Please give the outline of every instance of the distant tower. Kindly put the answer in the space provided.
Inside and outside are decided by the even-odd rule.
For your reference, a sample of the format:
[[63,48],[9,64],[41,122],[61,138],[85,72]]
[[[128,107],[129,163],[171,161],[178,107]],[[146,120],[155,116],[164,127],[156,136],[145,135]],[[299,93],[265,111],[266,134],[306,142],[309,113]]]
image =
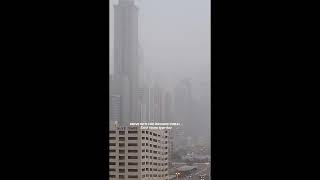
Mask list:
[[192,89],[191,83],[189,80],[185,79],[185,80],[180,81],[175,88],[174,107],[174,117],[176,121],[183,124],[184,130],[186,134],[192,133],[193,124],[196,124],[196,122],[191,122],[194,121],[193,116],[193,110],[192,105],[193,107],[192,93],[191,89]]
[[144,54],[142,46],[139,43],[138,54],[138,69],[139,75],[138,79],[139,79],[138,85],[140,89],[141,88],[145,86],[145,78],[146,74],[145,73],[144,58]]
[[139,54],[138,31],[138,9],[135,5],[133,0],[119,0],[119,4],[114,6],[114,73],[114,79],[119,87],[117,93],[119,93],[121,98],[121,118],[120,125],[128,125],[129,122],[134,122],[138,121],[139,107],[137,94],[139,81]]
[[[130,80],[137,80],[139,59],[138,58],[139,49],[138,38],[138,9],[135,5],[133,0],[119,0],[119,4],[114,6],[114,14],[115,12],[114,19],[115,17],[114,24],[114,51],[115,65],[114,71],[116,76],[126,75],[130,77]],[[134,75],[134,77],[130,76]]]
[[163,118],[162,122],[173,122],[173,102],[171,94],[168,92],[166,92],[164,96],[163,110],[163,114],[162,118]]
[[162,88],[156,83],[153,88],[153,98],[154,114],[154,122],[161,122],[162,118],[161,120],[162,106]]

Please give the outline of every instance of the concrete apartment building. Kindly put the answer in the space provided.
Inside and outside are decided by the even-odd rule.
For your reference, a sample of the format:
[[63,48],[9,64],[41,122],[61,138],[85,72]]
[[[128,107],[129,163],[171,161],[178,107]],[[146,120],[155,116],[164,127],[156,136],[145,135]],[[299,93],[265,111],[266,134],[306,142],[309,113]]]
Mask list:
[[123,127],[115,125],[109,130],[109,179],[114,180],[124,179],[125,180],[169,180],[168,169],[168,130],[149,130],[151,129],[143,130],[138,127],[131,126]]

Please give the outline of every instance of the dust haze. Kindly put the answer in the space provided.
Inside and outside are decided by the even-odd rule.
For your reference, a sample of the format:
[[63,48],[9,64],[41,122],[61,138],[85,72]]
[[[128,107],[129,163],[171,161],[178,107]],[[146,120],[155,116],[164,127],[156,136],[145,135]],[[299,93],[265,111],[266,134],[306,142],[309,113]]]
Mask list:
[[[135,3],[139,10],[139,37],[138,37],[143,54],[144,69],[146,73],[146,77],[161,82],[162,86],[174,94],[174,90],[179,82],[185,79],[189,80],[191,85],[192,101],[192,125],[195,136],[210,137],[210,88],[211,84],[210,75],[210,66],[211,60],[210,43],[211,39],[210,30],[210,0],[136,0]],[[118,4],[118,0],[110,0],[110,67],[110,72],[113,73],[114,57],[114,12],[113,5]]]

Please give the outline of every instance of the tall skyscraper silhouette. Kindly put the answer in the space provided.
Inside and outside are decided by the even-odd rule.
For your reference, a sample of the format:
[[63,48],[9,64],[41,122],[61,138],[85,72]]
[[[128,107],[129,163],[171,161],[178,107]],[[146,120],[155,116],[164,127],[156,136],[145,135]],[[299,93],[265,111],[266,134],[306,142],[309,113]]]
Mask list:
[[138,9],[135,5],[133,0],[119,0],[119,4],[114,6],[114,73],[114,85],[117,86],[117,91],[113,93],[120,94],[121,100],[121,117],[119,123],[123,125],[127,125],[131,122],[137,122],[138,118],[138,95],[137,95],[139,80],[139,54],[138,31]]

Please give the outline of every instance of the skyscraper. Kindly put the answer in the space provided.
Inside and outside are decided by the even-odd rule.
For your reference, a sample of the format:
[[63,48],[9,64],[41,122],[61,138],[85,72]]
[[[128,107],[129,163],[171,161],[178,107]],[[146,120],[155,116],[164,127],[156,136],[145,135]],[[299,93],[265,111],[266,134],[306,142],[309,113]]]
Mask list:
[[138,100],[137,93],[139,81],[139,59],[138,26],[138,9],[135,5],[133,0],[119,0],[119,4],[114,6],[114,71],[114,80],[118,83],[114,83],[119,86],[118,91],[120,94],[122,100],[121,103],[121,112],[122,118],[120,122],[121,124],[126,125],[130,122],[136,122],[138,119]]
[[145,87],[144,96],[145,96],[146,114],[147,114],[146,119],[147,122],[162,122],[163,118],[162,119],[163,111],[163,103],[162,88],[156,85],[149,87]]
[[192,132],[192,124],[196,124],[191,122],[194,121],[193,116],[193,110],[192,105],[193,107],[192,98],[192,93],[191,89],[192,89],[191,83],[189,80],[185,79],[179,82],[175,88],[174,107],[174,117],[176,121],[183,124],[184,132],[188,134]]
[[114,76],[110,75],[109,78],[110,87],[109,92],[109,124],[113,124],[115,121],[120,122],[121,120],[121,94],[117,88],[119,87],[114,79]]
[[109,119],[110,117],[110,122],[111,124],[116,121],[119,122],[120,122],[121,118],[121,105],[120,107],[121,101],[121,97],[118,95],[111,95],[110,98],[111,103],[110,106],[110,113],[109,111],[110,116]]
[[138,95],[138,105],[139,103],[138,109],[139,107],[138,112],[139,112],[138,115],[138,121],[141,122],[147,122],[147,114],[145,93],[145,89],[143,88],[138,88],[137,97]]
[[164,99],[163,108],[162,122],[173,122],[173,106],[172,102],[173,103],[171,94],[168,92],[166,92],[163,101]]
[[153,93],[154,97],[153,96],[154,100],[154,121],[156,122],[160,122],[162,121],[162,117],[161,116],[163,111],[162,107],[163,109],[162,102],[162,88],[161,88],[156,84],[154,88],[154,95]]
[[138,84],[139,88],[143,88],[145,85],[145,80],[146,82],[145,76],[146,76],[145,72],[144,59],[144,54],[143,49],[141,45],[139,45],[138,52],[138,70],[139,74],[138,77],[139,81]]

